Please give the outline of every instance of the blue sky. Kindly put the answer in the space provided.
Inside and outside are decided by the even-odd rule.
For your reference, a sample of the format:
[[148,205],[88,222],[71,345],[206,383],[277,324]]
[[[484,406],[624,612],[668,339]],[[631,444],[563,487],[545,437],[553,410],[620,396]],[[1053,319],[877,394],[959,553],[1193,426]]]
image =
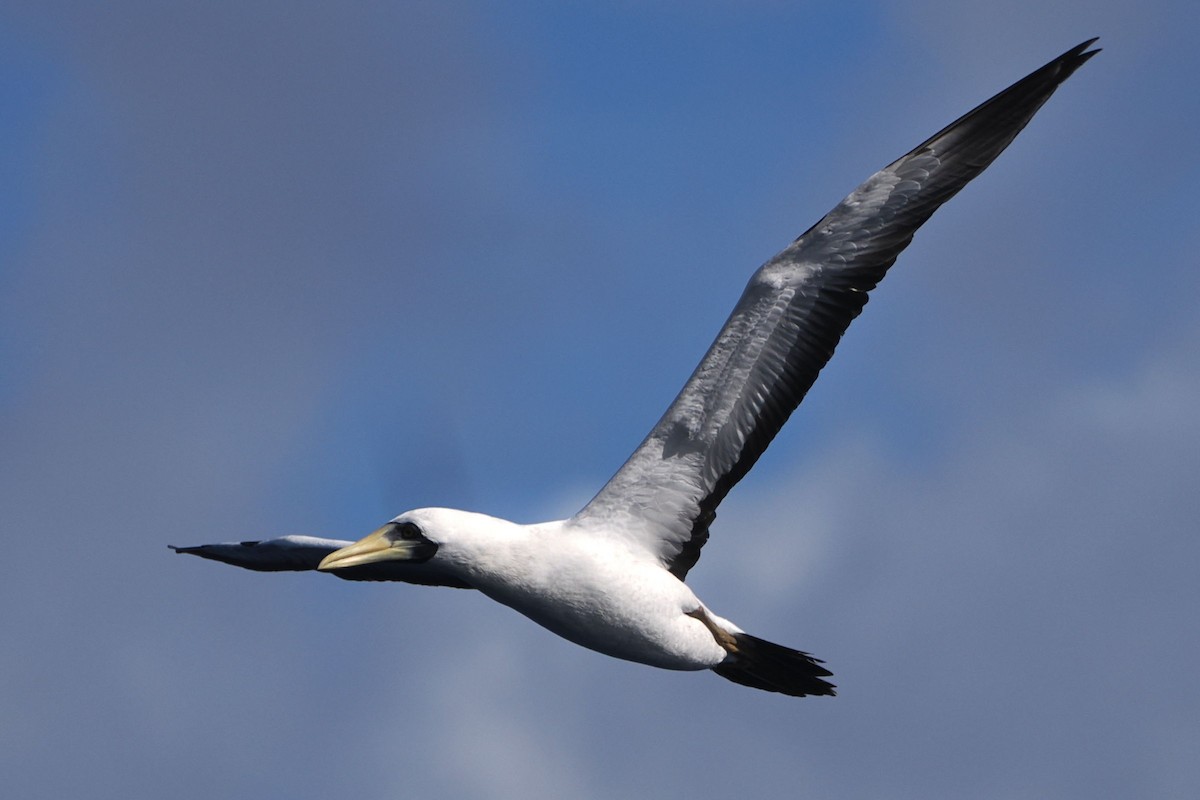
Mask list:
[[[1200,780],[1196,475],[1200,475],[1200,330],[1194,188],[1200,176],[1195,4],[1182,2],[928,3],[417,4],[8,2],[0,11],[0,493],[7,549],[0,567],[0,774],[19,797],[661,797],[1189,797]],[[752,474],[726,501],[691,583],[713,609],[756,634],[815,652],[835,671],[839,697],[801,701],[752,691],[707,674],[676,674],[611,660],[570,645],[471,592],[344,583],[322,575],[262,575],[172,556],[165,546],[304,533],[355,539],[408,507],[451,504],[528,522],[572,513],[620,465],[684,382],[754,269],[876,169],[1054,55],[1095,34],[1105,49],[1063,87],[998,163],[932,219],[884,282],[806,401]]]

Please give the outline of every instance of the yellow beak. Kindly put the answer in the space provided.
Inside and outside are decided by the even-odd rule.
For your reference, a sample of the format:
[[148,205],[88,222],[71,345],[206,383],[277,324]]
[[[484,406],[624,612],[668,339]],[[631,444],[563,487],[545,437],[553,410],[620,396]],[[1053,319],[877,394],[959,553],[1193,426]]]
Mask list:
[[318,566],[318,570],[326,571],[391,560],[407,561],[418,557],[419,542],[400,538],[395,535],[397,525],[389,523],[359,541],[331,553],[324,558]]

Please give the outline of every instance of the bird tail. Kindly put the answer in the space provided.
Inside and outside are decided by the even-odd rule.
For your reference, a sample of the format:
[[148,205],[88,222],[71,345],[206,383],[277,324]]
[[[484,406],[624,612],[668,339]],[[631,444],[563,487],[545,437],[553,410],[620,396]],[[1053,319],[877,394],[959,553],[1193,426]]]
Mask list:
[[836,694],[834,685],[822,679],[833,674],[822,666],[823,662],[806,653],[778,645],[741,632],[732,634],[734,645],[725,661],[713,667],[712,671],[733,682],[759,689],[799,697],[814,695],[832,696]]

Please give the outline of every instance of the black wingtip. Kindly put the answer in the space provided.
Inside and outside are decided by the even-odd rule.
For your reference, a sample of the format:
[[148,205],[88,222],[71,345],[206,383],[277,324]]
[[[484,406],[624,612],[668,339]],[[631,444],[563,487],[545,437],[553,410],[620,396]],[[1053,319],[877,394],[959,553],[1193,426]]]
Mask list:
[[167,545],[169,549],[177,554],[184,555],[192,555],[204,558],[213,558],[214,556],[210,555],[208,551],[212,549],[212,545],[183,546]]
[[1075,67],[1079,66],[1098,53],[1104,48],[1097,47],[1093,49],[1088,49],[1093,44],[1098,41],[1099,37],[1092,37],[1063,54],[1063,58],[1072,57],[1076,59]]
[[1066,51],[1033,75],[1046,71],[1052,71],[1057,74],[1057,83],[1061,83],[1073,74],[1077,69],[1102,50],[1102,48],[1087,49],[1097,41],[1100,37],[1093,37]]

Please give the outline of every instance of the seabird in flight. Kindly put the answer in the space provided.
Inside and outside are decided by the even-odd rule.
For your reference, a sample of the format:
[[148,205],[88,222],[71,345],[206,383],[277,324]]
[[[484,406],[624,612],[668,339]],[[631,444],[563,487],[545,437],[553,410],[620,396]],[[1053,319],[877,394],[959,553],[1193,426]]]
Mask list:
[[954,122],[864,182],[817,223],[754,273],[737,305],[684,388],[630,458],[591,501],[570,519],[525,525],[466,511],[428,507],[403,513],[357,543],[293,535],[266,541],[180,547],[175,550],[255,570],[322,570],[350,580],[379,580],[476,589],[571,641],[604,654],[667,669],[710,670],[736,683],[795,696],[835,694],[828,669],[809,654],[762,640],[712,612],[683,581],[706,543],[718,504],[754,464],[808,390],[872,291],[924,221],[1002,153],[1062,82],[1099,50],[1089,50],[1095,38],[1073,48]]

